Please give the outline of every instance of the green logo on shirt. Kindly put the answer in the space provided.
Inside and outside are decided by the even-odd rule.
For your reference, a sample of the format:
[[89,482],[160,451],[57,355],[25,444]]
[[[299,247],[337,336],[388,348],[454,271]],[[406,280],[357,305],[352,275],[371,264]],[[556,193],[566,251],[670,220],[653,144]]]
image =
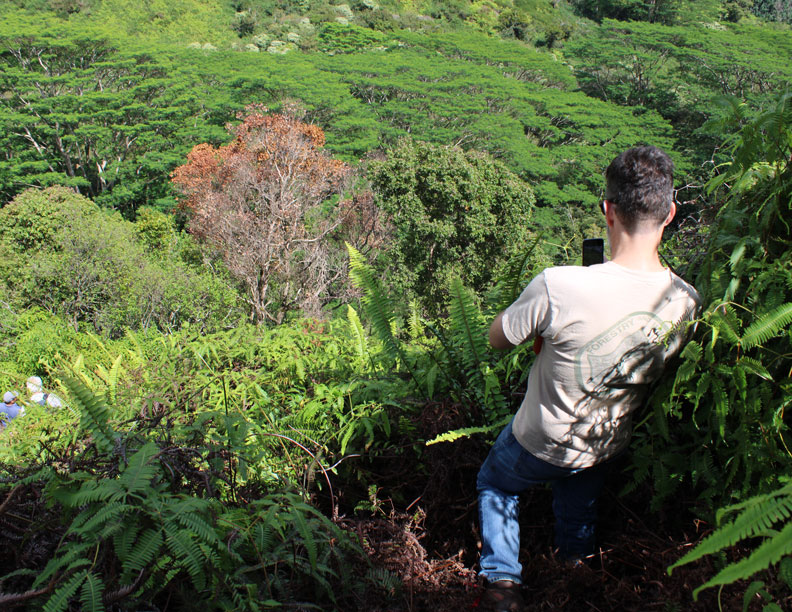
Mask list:
[[617,390],[635,390],[636,385],[645,385],[651,382],[662,372],[665,356],[665,348],[662,341],[671,325],[650,312],[635,312],[628,315],[584,345],[576,355],[575,365],[578,384],[591,396],[598,397],[611,396],[616,400],[621,394]]

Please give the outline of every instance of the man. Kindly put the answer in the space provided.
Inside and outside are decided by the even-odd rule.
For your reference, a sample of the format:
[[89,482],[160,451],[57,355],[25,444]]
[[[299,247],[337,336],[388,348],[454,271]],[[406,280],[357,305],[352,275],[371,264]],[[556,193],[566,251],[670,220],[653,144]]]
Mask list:
[[3,404],[0,404],[0,430],[4,429],[8,422],[21,415],[24,415],[24,408],[23,408],[16,404],[16,394],[10,391],[4,393],[3,400]]
[[643,146],[630,149],[615,158],[606,171],[606,197],[602,205],[612,257],[609,262],[588,267],[570,266],[547,269],[533,280],[514,303],[496,317],[490,328],[490,344],[497,349],[506,349],[538,337],[542,347],[530,371],[525,398],[511,423],[502,431],[481,468],[477,481],[482,538],[480,572],[488,587],[482,600],[487,609],[513,612],[525,609],[520,593],[518,494],[536,484],[552,482],[556,548],[560,557],[573,562],[593,553],[597,502],[610,461],[627,447],[631,434],[631,413],[642,405],[648,386],[659,377],[667,360],[680,350],[689,322],[698,308],[698,295],[692,287],[663,266],[657,253],[664,229],[676,213],[673,198],[673,162],[657,147]]

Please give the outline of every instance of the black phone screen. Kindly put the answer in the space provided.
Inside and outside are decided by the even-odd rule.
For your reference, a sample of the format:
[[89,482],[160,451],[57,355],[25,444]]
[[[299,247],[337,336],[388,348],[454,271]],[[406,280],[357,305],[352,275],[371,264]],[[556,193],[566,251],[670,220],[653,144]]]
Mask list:
[[583,266],[589,266],[595,264],[600,264],[604,262],[604,242],[602,238],[589,238],[583,240],[582,255],[582,262]]

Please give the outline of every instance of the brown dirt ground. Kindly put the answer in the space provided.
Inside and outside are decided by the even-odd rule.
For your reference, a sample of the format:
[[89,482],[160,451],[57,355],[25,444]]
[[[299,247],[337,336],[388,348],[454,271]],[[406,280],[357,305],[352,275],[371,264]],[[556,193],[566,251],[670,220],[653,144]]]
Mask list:
[[[624,497],[617,495],[626,477],[615,469],[600,503],[599,550],[586,566],[571,568],[556,560],[552,551],[553,521],[550,490],[538,489],[527,492],[521,500],[521,558],[524,582],[523,591],[528,611],[661,612],[741,611],[748,581],[702,591],[697,602],[691,597],[694,589],[716,574],[722,560],[708,558],[677,569],[669,576],[666,569],[713,529],[695,517],[692,501],[678,497],[666,503],[660,512],[649,512],[652,491],[644,488]],[[372,467],[372,480],[378,487],[378,512],[348,515],[343,523],[359,535],[374,566],[386,569],[400,578],[401,588],[363,598],[357,609],[373,612],[476,611],[481,589],[476,576],[479,540],[474,477],[490,446],[481,440],[467,439],[428,447],[420,458],[408,452],[381,458]],[[426,438],[459,426],[459,416],[450,405],[427,405],[422,418],[421,435]],[[782,610],[792,610],[792,594],[772,570],[758,575]],[[748,612],[763,610],[764,601],[758,595],[749,603]],[[726,559],[735,559],[747,553],[746,548],[729,550]],[[425,469],[419,472],[419,460]]]

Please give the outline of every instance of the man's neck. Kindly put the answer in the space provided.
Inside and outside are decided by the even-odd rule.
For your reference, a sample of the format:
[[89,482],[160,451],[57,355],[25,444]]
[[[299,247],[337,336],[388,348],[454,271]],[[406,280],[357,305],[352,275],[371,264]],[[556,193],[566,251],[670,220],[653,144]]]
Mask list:
[[658,248],[662,235],[662,228],[655,232],[646,232],[631,234],[619,229],[610,229],[608,235],[611,248],[611,261],[628,269],[647,272],[657,272],[665,269],[659,257]]

